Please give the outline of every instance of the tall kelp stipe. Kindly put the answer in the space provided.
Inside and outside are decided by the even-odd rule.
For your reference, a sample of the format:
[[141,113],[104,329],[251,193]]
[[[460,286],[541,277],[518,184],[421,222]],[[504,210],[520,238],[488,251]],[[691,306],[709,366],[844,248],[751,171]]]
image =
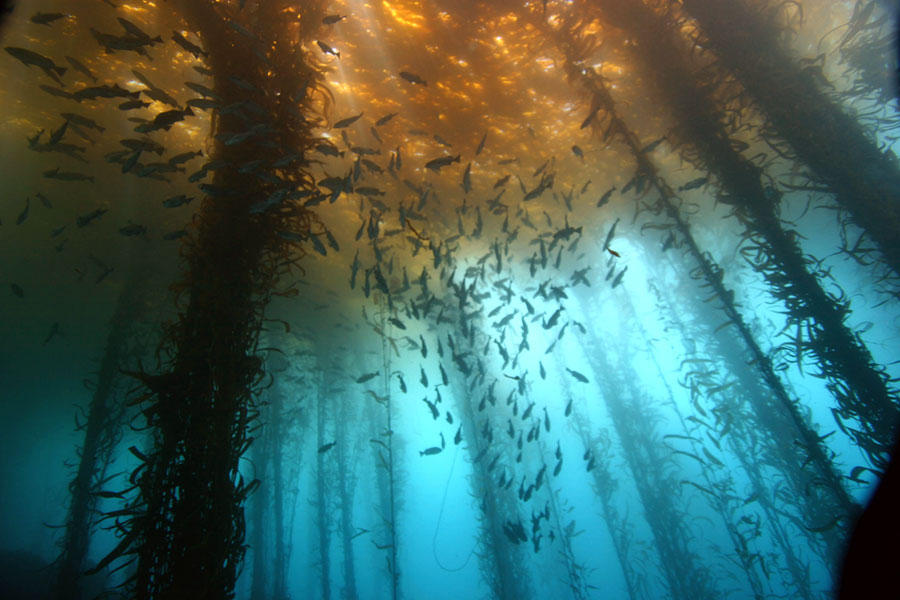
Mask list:
[[315,494],[314,499],[315,529],[317,533],[317,558],[315,564],[319,574],[320,597],[324,600],[329,600],[332,596],[332,532],[334,528],[333,515],[333,499],[335,495],[335,483],[338,479],[336,459],[329,451],[336,445],[336,427],[337,415],[333,415],[334,409],[332,399],[338,390],[330,383],[337,372],[336,368],[328,368],[323,365],[320,369],[314,385],[317,389],[315,404],[317,438],[316,443],[317,448],[315,475]]
[[[595,8],[611,23],[643,41],[634,47],[636,59],[654,76],[653,80],[678,120],[678,127],[671,134],[684,142],[690,151],[689,157],[717,176],[723,192],[719,200],[733,207],[733,213],[746,228],[751,243],[741,251],[767,279],[774,295],[787,305],[791,324],[809,322],[810,340],[803,347],[817,357],[820,369],[839,405],[839,423],[866,453],[873,466],[883,467],[892,443],[898,411],[895,391],[889,384],[887,375],[873,361],[870,354],[846,326],[847,302],[827,294],[818,280],[826,274],[810,270],[815,266],[801,252],[794,231],[784,229],[777,215],[778,190],[764,183],[762,170],[736,150],[715,104],[706,91],[696,84],[691,70],[682,58],[685,52],[679,40],[674,38],[664,16],[640,3],[602,3]],[[845,426],[841,420],[856,419],[860,430]]]
[[[137,573],[129,585],[137,598],[230,597],[245,549],[243,503],[259,482],[245,482],[238,472],[238,460],[252,442],[247,431],[255,416],[254,397],[261,382],[261,359],[254,355],[264,308],[295,251],[289,239],[304,239],[323,234],[309,210],[282,202],[297,188],[310,188],[311,181],[299,160],[279,171],[282,176],[261,178],[248,169],[229,168],[216,171],[212,184],[204,186],[208,197],[194,223],[196,234],[186,250],[187,278],[180,288],[188,299],[178,323],[168,331],[169,363],[161,374],[140,376],[147,388],[142,411],[154,433],[154,448],[146,453],[133,449],[143,463],[131,477],[139,492],[122,523],[122,542],[103,562],[134,552],[138,561]],[[295,13],[288,2],[273,2],[240,8],[237,3],[176,2],[188,28],[198,32],[216,82],[210,94],[226,104],[254,101],[262,112],[258,116],[240,111],[215,113],[211,158],[242,166],[264,155],[270,163],[313,146],[312,128],[298,108],[313,105],[307,89],[313,89],[319,72],[300,44],[283,42],[297,37],[303,17]],[[250,138],[264,136],[274,144],[256,145]],[[250,44],[259,55],[248,61],[244,51]],[[246,135],[246,119],[256,122],[253,135]]]
[[[674,190],[661,179],[647,152],[643,151],[634,134],[617,115],[606,82],[591,70],[578,67],[593,47],[581,31],[586,25],[582,22],[571,23],[563,18],[556,31],[548,27],[548,32],[566,54],[566,69],[570,79],[585,89],[591,104],[590,114],[595,115],[590,125],[605,139],[622,139],[637,159],[638,166],[635,177],[659,194],[655,209],[645,203],[646,209],[661,212],[675,221],[673,225],[658,226],[648,223],[644,227],[669,231],[664,250],[673,245],[676,231],[686,251],[699,264],[694,275],[711,291],[731,323],[737,327],[752,353],[755,363],[779,400],[782,407],[763,408],[758,404],[762,396],[753,397],[757,412],[762,423],[786,410],[805,443],[810,458],[800,457],[796,461],[805,465],[812,461],[821,475],[820,480],[833,495],[843,514],[854,514],[856,509],[834,469],[821,441],[798,411],[796,401],[789,396],[783,384],[774,371],[771,358],[762,351],[735,304],[733,292],[724,286],[722,269],[714,263],[709,253],[702,253],[676,205],[681,202],[676,196]],[[826,516],[819,514],[819,518],[809,519],[809,527],[816,528],[833,521],[834,515]],[[832,543],[832,557],[836,557],[835,537],[827,534]],[[800,490],[809,487],[809,481],[797,483]],[[764,416],[773,409],[777,411],[770,417]],[[706,389],[714,389],[716,385],[705,385]],[[822,508],[822,503],[816,503],[816,507]]]
[[682,508],[678,506],[669,491],[675,483],[673,470],[676,466],[669,457],[663,455],[663,446],[656,425],[660,418],[651,407],[647,397],[635,384],[632,368],[627,363],[612,363],[601,347],[592,341],[581,342],[590,355],[594,377],[602,386],[603,400],[607,407],[624,456],[637,488],[646,521],[650,528],[659,557],[664,585],[673,598],[710,598],[718,596],[717,582],[711,575],[710,568],[692,547],[693,536]]
[[[421,317],[428,320],[435,331],[427,337],[420,335],[418,342],[409,337],[405,339],[425,358],[433,351],[443,358],[452,355],[455,366],[449,375],[442,364],[439,370],[441,382],[432,388],[424,367],[420,367],[419,386],[432,390],[422,401],[431,408],[435,421],[440,417],[441,396],[440,387],[450,385],[449,389],[460,404],[452,411],[447,411],[448,426],[455,413],[461,422],[443,436],[441,444],[419,451],[420,456],[437,454],[449,447],[464,444],[473,464],[472,481],[478,503],[483,534],[478,542],[478,557],[485,581],[497,597],[529,597],[527,572],[519,545],[523,541],[509,529],[516,521],[504,516],[516,513],[515,492],[509,489],[514,477],[515,451],[508,448],[503,452],[498,451],[502,439],[499,434],[495,437],[491,420],[477,421],[473,406],[476,397],[481,399],[476,412],[484,413],[489,396],[492,408],[497,403],[493,395],[496,382],[486,387],[477,382],[484,375],[474,371],[467,357],[475,356],[480,345],[489,339],[479,336],[477,341],[466,333],[481,330],[466,321],[467,304],[473,295],[468,285],[454,283],[451,279],[445,286],[443,280],[430,284],[424,276],[415,283],[420,295],[414,298],[405,297],[410,288],[409,282],[391,292],[397,303],[403,302],[409,311],[423,311]],[[406,326],[396,317],[388,318],[384,311],[379,330],[397,332],[400,325]],[[396,380],[402,399],[407,393],[409,385],[417,385],[392,372],[392,383]],[[498,484],[493,483],[491,473],[509,468]],[[440,246],[431,244],[435,264],[441,264]],[[465,377],[469,392],[462,392],[462,387],[456,383],[459,376]],[[502,455],[506,456],[502,464],[498,462]],[[441,271],[445,276],[450,273],[445,269]],[[389,353],[390,349],[385,345],[384,352]],[[451,288],[457,299],[450,296]],[[464,335],[458,335],[461,327]]]
[[[601,511],[623,575],[629,600],[649,599],[653,597],[649,584],[648,570],[652,561],[645,554],[637,561],[638,550],[634,547],[635,537],[633,525],[628,522],[628,514],[621,517],[613,499],[614,492],[618,491],[617,482],[612,475],[612,453],[610,449],[611,443],[608,436],[592,435],[589,424],[579,410],[573,409],[574,428],[583,444],[584,455],[594,458],[593,468],[589,469],[592,479],[592,489],[600,504]],[[653,568],[659,568],[654,563]]]
[[[755,362],[773,391],[791,415],[805,440],[815,440],[815,436],[807,432],[808,428],[796,412],[795,401],[790,398],[773,368],[771,359],[762,350],[735,305],[733,290],[726,289],[723,279],[723,271],[713,260],[710,254],[701,250],[678,206],[682,203],[671,186],[661,179],[655,166],[635,135],[618,115],[606,81],[593,70],[578,67],[594,47],[581,30],[586,23],[571,24],[563,18],[557,32],[549,34],[563,41],[559,43],[566,55],[566,70],[568,78],[582,87],[590,100],[590,125],[598,135],[610,140],[621,139],[635,157],[637,167],[632,180],[641,188],[646,186],[659,194],[656,205],[638,203],[639,211],[661,212],[674,222],[663,225],[645,223],[641,229],[658,229],[669,232],[663,244],[663,250],[684,245],[685,250],[698,265],[693,275],[703,282],[702,287],[710,290],[728,319],[740,332],[742,338],[752,352]],[[834,482],[835,478],[817,443],[809,443],[812,452],[816,452],[816,462],[821,464],[827,479]],[[831,483],[841,501],[849,508],[853,505],[839,483]],[[693,181],[706,182],[705,177]]]
[[[470,393],[453,394],[456,401],[456,412],[460,419],[459,443],[463,444],[468,453],[472,471],[468,478],[472,496],[478,501],[480,535],[477,540],[476,548],[482,579],[495,598],[518,597],[518,593],[531,597],[520,576],[526,577],[522,556],[516,547],[521,542],[521,538],[511,532],[506,515],[513,511],[516,504],[514,495],[509,491],[508,485],[514,478],[513,461],[505,461],[498,467],[490,468],[496,454],[488,458],[488,449],[496,449],[502,442],[499,433],[494,444],[494,430],[485,412],[488,406],[496,406],[495,385],[477,387]],[[498,471],[502,474],[495,479],[494,471]],[[456,377],[452,376],[451,382],[456,382]],[[461,388],[457,383],[455,389]]]
[[[253,501],[265,504],[264,520],[255,524],[265,542],[262,546],[252,542],[254,558],[250,591],[252,600],[258,597],[285,599],[289,597],[289,577],[299,493],[303,485],[301,474],[315,448],[307,449],[304,440],[311,437],[308,432],[313,417],[314,391],[309,383],[313,380],[315,365],[311,359],[308,340],[296,334],[273,336],[284,349],[290,360],[277,353],[270,354],[266,368],[276,374],[275,384],[265,392],[260,420],[265,424],[258,440],[254,444],[257,453],[268,455],[267,461],[271,467],[260,488],[260,493]],[[262,559],[263,565],[257,565],[257,555]]]
[[[813,485],[816,475],[808,470],[809,459],[803,447],[797,442],[794,424],[759,381],[744,361],[745,356],[735,350],[721,332],[715,332],[716,323],[705,319],[697,319],[689,325],[681,321],[677,307],[658,306],[660,315],[665,318],[668,326],[680,331],[681,339],[699,342],[682,356],[681,367],[685,375],[685,387],[691,391],[691,399],[695,406],[702,406],[689,418],[692,422],[691,433],[711,442],[718,448],[724,444],[746,470],[752,492],[738,495],[745,497],[745,506],[756,501],[768,508],[766,525],[780,532],[788,525],[792,528],[791,536],[808,536],[810,548],[820,550],[819,536],[829,544],[829,550],[820,549],[823,559],[834,554],[839,543],[839,528],[831,526],[845,514],[825,487]],[[773,510],[772,503],[776,499],[767,493],[760,495],[767,479],[776,479],[785,484],[778,494],[779,512]],[[779,533],[777,542],[792,568],[796,572],[795,549],[786,544],[787,538]],[[784,584],[787,589],[808,587],[808,576]],[[721,379],[719,361],[724,359],[725,377],[736,377],[726,383]],[[747,456],[757,456],[759,460],[750,465]],[[815,497],[817,502],[807,502],[809,497]]]
[[[267,444],[265,428],[251,448],[251,453],[255,475],[262,482],[250,501],[247,521],[250,534],[248,538],[252,562],[250,596],[251,600],[257,600],[268,596],[267,583],[272,579],[267,572],[266,566],[267,562],[264,524],[266,520],[267,506],[272,499],[270,485],[266,485],[271,479],[269,464],[269,455],[266,451],[271,444]],[[261,418],[266,418],[265,403],[262,403]]]
[[[663,435],[666,445],[676,454],[692,458],[702,465],[699,478],[682,479],[679,483],[698,490],[712,512],[719,517],[731,541],[734,553],[728,557],[741,566],[743,572],[737,583],[742,586],[745,577],[755,599],[762,599],[770,590],[766,581],[769,571],[761,549],[759,528],[750,527],[749,531],[743,525],[753,525],[752,518],[746,515],[741,516],[739,521],[737,514],[743,506],[735,490],[734,477],[724,471],[725,463],[716,455],[722,452],[720,441],[707,430],[705,439],[694,435],[695,424],[702,421],[695,415],[691,415],[692,421],[687,420],[677,401],[658,358],[649,334],[637,318],[635,307],[629,299],[624,320],[631,321],[649,350],[650,358],[666,393],[666,403],[676,416],[680,430]],[[716,375],[715,371],[703,368],[714,362],[710,358],[703,367],[687,372],[682,386],[691,390],[691,404],[693,411],[704,417],[710,416],[701,406],[698,389],[702,385],[706,386],[711,412],[716,415],[717,424],[728,417],[729,409],[719,400],[724,396],[721,392],[731,387],[735,382],[724,383],[719,379],[709,378]],[[686,360],[703,363],[703,358],[694,357]],[[712,442],[714,451],[706,446],[707,441]],[[689,335],[681,339],[693,339]]]
[[[900,239],[895,235],[900,219],[900,168],[894,157],[882,151],[874,140],[865,134],[861,125],[847,114],[827,93],[828,82],[821,70],[814,65],[801,66],[787,50],[780,21],[787,20],[780,14],[792,10],[776,2],[754,4],[741,0],[724,5],[713,0],[689,0],[684,3],[685,11],[699,23],[696,45],[713,53],[723,68],[731,72],[765,117],[765,137],[773,149],[785,142],[789,147],[778,150],[781,156],[804,163],[810,171],[810,188],[822,184],[833,193],[840,207],[862,231],[856,238],[863,234],[875,244],[888,271],[878,274],[894,281],[900,276]],[[875,1],[860,3],[864,12],[880,11]],[[867,27],[868,18],[852,28]],[[877,21],[882,14],[872,14],[872,20]],[[793,10],[803,11],[798,4]]]
[[120,369],[133,369],[147,352],[147,332],[140,331],[147,307],[143,297],[147,290],[143,284],[150,264],[145,249],[137,249],[131,257],[128,276],[117,300],[115,311],[110,322],[106,345],[92,389],[92,399],[86,411],[75,415],[76,430],[84,432],[84,441],[79,449],[76,473],[69,487],[70,498],[65,533],[60,542],[61,551],[58,560],[57,597],[63,600],[75,599],[80,596],[81,574],[85,569],[92,530],[97,522],[98,504],[101,498],[114,499],[120,495],[110,489],[115,485],[116,474],[108,474],[116,446],[123,436],[127,410],[124,400],[124,383]]
[[356,553],[354,547],[354,540],[357,533],[355,529],[353,516],[357,489],[358,476],[355,472],[353,457],[361,455],[366,441],[360,434],[359,404],[351,393],[340,394],[335,430],[337,444],[335,448],[335,457],[337,464],[338,498],[340,514],[338,528],[341,541],[342,559],[341,567],[343,574],[340,596],[348,600],[356,600],[359,596],[356,571]]
[[[683,306],[660,306],[660,313],[670,325],[682,334],[682,338],[702,341],[682,361],[682,370],[698,374],[690,390],[695,394],[695,385],[703,398],[710,391],[729,401],[725,412],[714,411],[716,423],[710,432],[720,440],[736,426],[745,430],[750,423],[755,423],[759,431],[754,437],[756,447],[768,458],[762,463],[774,468],[793,496],[793,502],[805,526],[796,534],[822,538],[828,544],[827,562],[831,565],[840,552],[840,528],[836,526],[848,511],[848,506],[842,503],[842,498],[848,497],[843,478],[839,476],[833,461],[834,453],[826,447],[821,435],[814,429],[808,414],[796,403],[787,406],[778,396],[784,386],[765,388],[756,373],[757,363],[747,360],[747,355],[735,347],[725,328],[703,311],[686,313],[696,315],[689,326],[681,315]],[[726,372],[736,380],[719,382],[717,365],[721,360],[727,368]],[[697,308],[702,305],[694,296],[687,305]],[[827,485],[829,472],[831,481],[841,486]],[[663,295],[654,287],[650,287],[659,298]],[[815,549],[819,544],[810,539],[810,546]],[[816,502],[807,502],[810,497],[816,498]],[[707,373],[716,377],[710,380]]]

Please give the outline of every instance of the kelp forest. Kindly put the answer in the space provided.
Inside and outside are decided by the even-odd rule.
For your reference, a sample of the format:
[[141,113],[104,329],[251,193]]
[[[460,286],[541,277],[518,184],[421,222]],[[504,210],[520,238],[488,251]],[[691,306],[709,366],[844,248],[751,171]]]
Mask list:
[[900,413],[900,124],[896,4],[885,0],[21,0],[3,5],[0,105],[7,116],[2,125],[0,401],[0,597],[12,599],[265,600],[570,599],[656,600],[886,598],[900,594],[897,548],[876,550],[900,533],[889,484]]

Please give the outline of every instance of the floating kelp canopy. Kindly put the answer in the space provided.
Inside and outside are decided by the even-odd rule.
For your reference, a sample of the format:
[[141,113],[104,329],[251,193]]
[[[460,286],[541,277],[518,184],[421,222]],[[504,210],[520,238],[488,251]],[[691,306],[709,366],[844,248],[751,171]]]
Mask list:
[[[59,524],[58,551],[34,546],[52,562],[55,597],[82,598],[90,585],[129,598],[449,597],[534,598],[821,598],[834,588],[851,529],[890,458],[900,415],[896,368],[900,230],[896,48],[891,7],[875,1],[459,1],[131,0],[72,3],[21,0],[5,22],[3,88],[6,192],[2,211],[10,324],[3,354],[23,364],[67,364],[63,377],[84,380],[89,393],[56,390],[27,366],[10,379],[9,394],[53,397],[46,414],[69,419],[71,403],[81,403],[72,439],[48,440],[44,446],[72,463],[73,473],[52,472],[60,509],[19,507],[32,484],[0,495],[8,519]],[[29,402],[8,409],[6,427],[34,421]],[[9,456],[30,455],[12,440]]]

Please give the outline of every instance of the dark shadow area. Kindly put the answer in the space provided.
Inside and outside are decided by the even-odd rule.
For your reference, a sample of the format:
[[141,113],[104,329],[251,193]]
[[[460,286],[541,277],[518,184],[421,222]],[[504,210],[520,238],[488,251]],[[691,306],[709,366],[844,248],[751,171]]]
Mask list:
[[850,539],[842,570],[838,593],[838,600],[896,598],[900,592],[900,519],[897,508],[900,504],[900,485],[897,460],[900,439],[894,448],[893,457],[876,491],[866,509],[857,522]]

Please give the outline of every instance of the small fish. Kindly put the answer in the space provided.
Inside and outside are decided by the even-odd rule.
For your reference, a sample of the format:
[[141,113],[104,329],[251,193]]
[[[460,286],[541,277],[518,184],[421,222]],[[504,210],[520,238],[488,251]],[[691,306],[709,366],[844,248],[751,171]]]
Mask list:
[[531,403],[526,409],[523,413],[522,415],[522,419],[524,420],[528,419],[528,418],[531,414],[535,405],[535,403]]
[[607,247],[607,251],[612,255],[618,258],[622,257],[621,256],[618,252]]
[[315,146],[315,150],[320,153],[327,156],[339,157],[343,157],[345,151],[339,151],[336,147],[331,144],[326,143],[322,143]]
[[119,229],[120,234],[129,237],[146,234],[147,230],[145,226],[137,224],[132,223],[128,225]]
[[342,119],[338,121],[334,124],[333,128],[338,129],[345,128],[349,126],[361,118],[364,113],[362,111],[360,114]]
[[93,120],[87,117],[73,113],[61,113],[61,115],[67,122],[71,122],[72,124],[96,130],[102,133],[106,129],[99,125]]
[[92,80],[95,84],[98,80],[88,67],[74,57],[66,56],[65,58],[74,69],[80,72]]
[[201,47],[192,43],[188,40],[180,33],[176,31],[173,31],[172,40],[184,50],[194,55],[194,57],[199,59],[207,54]]
[[438,420],[440,413],[435,404],[423,396],[422,401],[426,403],[432,414],[433,420]]
[[582,150],[579,146],[575,145],[574,144],[571,148],[572,152],[583,161],[584,161],[584,155]]
[[143,149],[139,149],[130,156],[128,160],[124,162],[121,171],[124,174],[130,172],[137,164]]
[[[81,101],[71,93],[61,89],[46,85],[42,84],[37,86],[43,91],[51,95],[80,102]],[[32,147],[35,144],[31,144]]]
[[565,369],[578,381],[584,383],[589,383],[589,379],[579,372],[568,368]]
[[360,376],[356,379],[356,383],[364,383],[374,378],[378,375],[378,371],[375,372],[367,373]]
[[72,93],[73,99],[78,101],[85,100],[95,100],[98,98],[126,98],[134,100],[138,99],[141,92],[137,91],[132,92],[116,84],[112,85],[104,85],[89,87],[84,87]]
[[179,154],[169,159],[168,162],[171,165],[180,165],[192,159],[203,155],[202,151],[192,151]]
[[171,197],[163,201],[163,206],[167,208],[174,208],[179,207],[183,205],[189,204],[195,197],[187,197],[184,193],[176,196]]
[[472,190],[471,182],[471,167],[472,163],[470,162],[467,166],[464,173],[463,180],[461,186],[466,194]]
[[399,114],[398,112],[392,112],[394,113],[389,113],[382,117],[377,120],[375,124],[378,127],[382,126],[386,124]]
[[20,298],[24,298],[24,290],[18,285],[14,283],[10,283],[10,288],[12,293],[16,296]]
[[58,322],[54,322],[51,327],[50,331],[43,343],[42,346],[46,346],[55,336],[61,333],[61,330]]
[[153,38],[132,22],[124,18],[118,17],[117,20],[126,32],[135,38],[141,41],[152,45],[158,43],[163,43],[163,40],[159,37]]
[[37,145],[39,141],[45,130],[41,129],[39,132],[32,137],[26,137],[27,141],[28,141],[29,147],[33,147]]
[[322,19],[322,23],[329,26],[337,23],[347,18],[346,17],[338,14],[328,15]]
[[143,108],[150,106],[150,102],[143,102],[139,100],[132,100],[121,103],[117,106],[121,110],[131,110]]
[[620,219],[617,218],[613,225],[608,233],[603,245],[604,250],[609,247],[609,244],[613,238],[617,225]]
[[451,156],[445,156],[433,159],[427,162],[425,166],[428,169],[439,172],[441,168],[448,166],[453,163],[459,163],[461,160],[461,155],[456,155],[455,157]]
[[430,455],[434,455],[438,454],[442,452],[442,448],[438,447],[430,447],[423,451],[420,451],[420,456]]
[[60,19],[69,17],[68,15],[61,13],[53,13],[37,12],[29,19],[32,23],[50,26],[50,24]]
[[601,197],[598,201],[596,207],[600,208],[606,204],[607,204],[612,194],[616,189],[616,186],[613,187],[606,191]]
[[51,59],[32,51],[23,48],[9,46],[5,48],[6,52],[27,66],[36,66],[42,70],[58,84],[63,86],[59,77],[65,74],[67,68],[57,66]]
[[476,149],[475,154],[476,156],[480,155],[480,154],[484,148],[487,138],[488,132],[485,132],[483,136]]
[[67,130],[69,125],[69,121],[67,120],[56,130],[52,130],[48,143],[48,144],[52,146],[57,144],[61,141],[65,134]]
[[427,82],[417,75],[413,73],[405,71],[399,72],[399,76],[412,84],[418,84],[427,87]]
[[323,454],[333,448],[336,444],[336,442],[332,442],[321,446],[318,449],[318,454]]
[[30,208],[30,198],[27,197],[25,206],[21,213],[17,216],[16,225],[20,225],[25,222],[28,217]]
[[340,52],[336,50],[327,44],[321,41],[316,41],[317,44],[323,53],[333,55],[340,59]]

